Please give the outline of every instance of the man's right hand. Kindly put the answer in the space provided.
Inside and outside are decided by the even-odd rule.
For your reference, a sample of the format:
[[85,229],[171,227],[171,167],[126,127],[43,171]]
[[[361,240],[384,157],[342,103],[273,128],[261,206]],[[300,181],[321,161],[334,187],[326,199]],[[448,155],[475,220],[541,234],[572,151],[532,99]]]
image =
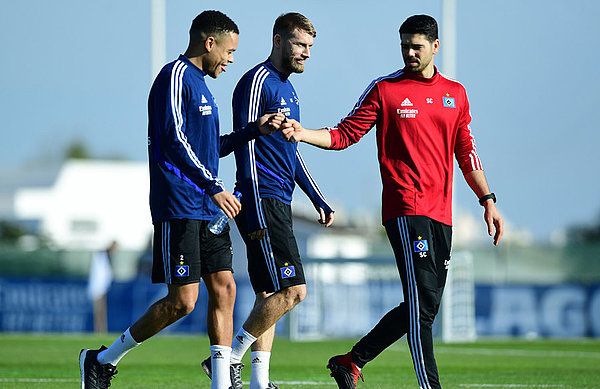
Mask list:
[[232,219],[240,212],[242,206],[240,202],[233,194],[229,192],[224,190],[211,196],[212,201],[220,208],[222,209],[226,216]]
[[266,235],[266,229],[259,229],[261,230],[257,230],[250,233],[248,235],[251,239],[252,240],[259,240],[263,239]]
[[293,124],[286,122],[286,116],[281,113],[274,113],[270,114],[266,114],[260,117],[256,122],[262,135],[268,135],[278,130],[282,130],[286,128],[291,128]]
[[298,142],[303,140],[303,133],[305,130],[297,120],[287,118],[287,121],[290,125],[281,129],[281,132],[285,139],[290,142]]
[[285,139],[290,142],[303,142],[325,149],[330,149],[332,141],[328,128],[324,128],[316,130],[305,129],[300,123],[293,119],[288,118],[286,122],[291,123],[291,127],[286,127],[282,128],[281,132]]

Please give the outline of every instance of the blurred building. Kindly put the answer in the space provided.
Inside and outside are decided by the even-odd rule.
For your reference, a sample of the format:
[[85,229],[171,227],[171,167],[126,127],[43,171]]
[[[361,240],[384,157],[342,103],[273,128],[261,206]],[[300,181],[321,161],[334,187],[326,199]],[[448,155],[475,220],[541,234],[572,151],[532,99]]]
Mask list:
[[60,168],[53,183],[47,186],[17,188],[14,194],[14,218],[18,221],[27,221],[38,228],[35,233],[45,236],[57,247],[63,249],[73,249],[96,250],[107,245],[109,241],[117,240],[123,249],[134,250],[142,250],[146,245],[152,230],[148,201],[149,185],[147,164],[142,162],[91,160],[68,160]]
[[[135,261],[151,258],[152,225],[148,202],[149,184],[147,162],[100,160],[81,160],[73,159],[65,161],[62,165],[19,169],[12,174],[2,173],[3,183],[0,193],[0,219],[12,221],[26,227],[30,235],[20,241],[22,249],[31,250],[38,248],[36,241],[41,237],[50,248],[66,253],[59,261],[67,273],[76,273],[87,268],[77,258],[81,258],[83,253],[91,253],[114,241],[119,242],[119,252],[115,263],[116,279],[130,279],[140,270]],[[298,191],[293,207],[296,237],[301,256],[321,259],[334,258],[365,258],[381,251],[383,235],[378,215],[361,215],[360,222],[346,216],[343,211],[336,214],[336,221],[333,228],[325,228],[317,223],[318,214],[302,193]],[[234,254],[234,271],[246,272],[245,246],[235,227],[235,223],[231,223]],[[73,259],[67,253],[79,252]],[[390,254],[391,250],[385,248],[386,253]]]

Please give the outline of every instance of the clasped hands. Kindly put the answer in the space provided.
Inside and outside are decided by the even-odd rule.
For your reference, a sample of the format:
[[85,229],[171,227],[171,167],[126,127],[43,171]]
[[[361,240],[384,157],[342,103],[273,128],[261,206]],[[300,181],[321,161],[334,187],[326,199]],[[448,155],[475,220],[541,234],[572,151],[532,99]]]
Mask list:
[[294,143],[303,139],[303,133],[304,129],[298,121],[288,118],[283,113],[273,113],[269,114],[266,114],[260,117],[256,122],[262,135],[268,135],[276,131],[280,130],[282,135],[288,142],[292,142]]
[[281,133],[284,138],[289,142],[295,143],[300,141],[304,139],[304,132],[305,130],[299,122],[293,119],[287,118],[284,124],[289,124],[281,128]]

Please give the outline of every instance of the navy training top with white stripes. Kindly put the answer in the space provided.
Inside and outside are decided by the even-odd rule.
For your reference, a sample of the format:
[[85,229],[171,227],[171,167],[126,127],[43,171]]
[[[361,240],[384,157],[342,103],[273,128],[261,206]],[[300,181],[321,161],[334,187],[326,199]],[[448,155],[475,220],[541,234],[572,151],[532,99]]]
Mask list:
[[150,179],[150,206],[153,222],[177,219],[210,220],[218,212],[218,208],[209,197],[224,190],[223,182],[218,178],[218,168],[219,158],[232,152],[236,148],[246,143],[260,134],[257,126],[252,121],[244,130],[221,136],[219,130],[218,108],[215,100],[205,82],[205,73],[181,54],[178,59],[164,66],[156,77],[151,89],[148,102],[149,123],[148,130],[148,144]]
[[[327,202],[307,168],[295,143],[287,142],[278,131],[251,141],[245,146],[235,150],[237,170],[236,175],[236,189],[242,193],[242,202],[246,211],[249,232],[267,228],[259,198],[275,198],[287,204],[291,203],[296,182],[306,194],[316,208],[322,208],[327,215],[333,211]],[[299,99],[287,75],[280,73],[271,62],[267,60],[248,71],[238,82],[233,95],[233,120],[234,130],[237,131],[264,114],[282,112],[286,117],[300,121]]]

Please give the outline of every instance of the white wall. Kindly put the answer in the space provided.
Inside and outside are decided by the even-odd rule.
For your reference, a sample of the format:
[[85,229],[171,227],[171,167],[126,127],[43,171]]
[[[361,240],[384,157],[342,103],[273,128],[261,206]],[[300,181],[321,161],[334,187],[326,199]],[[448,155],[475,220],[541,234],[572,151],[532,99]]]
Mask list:
[[85,161],[71,160],[64,164],[54,185],[49,188],[28,188],[18,190],[15,197],[15,214],[18,219],[39,219],[41,223],[40,232],[50,237],[55,244],[61,248],[80,249],[100,249],[115,239],[122,249],[140,250],[145,247],[151,235],[152,227],[148,203],[149,181],[147,164],[143,162],[109,161]]

